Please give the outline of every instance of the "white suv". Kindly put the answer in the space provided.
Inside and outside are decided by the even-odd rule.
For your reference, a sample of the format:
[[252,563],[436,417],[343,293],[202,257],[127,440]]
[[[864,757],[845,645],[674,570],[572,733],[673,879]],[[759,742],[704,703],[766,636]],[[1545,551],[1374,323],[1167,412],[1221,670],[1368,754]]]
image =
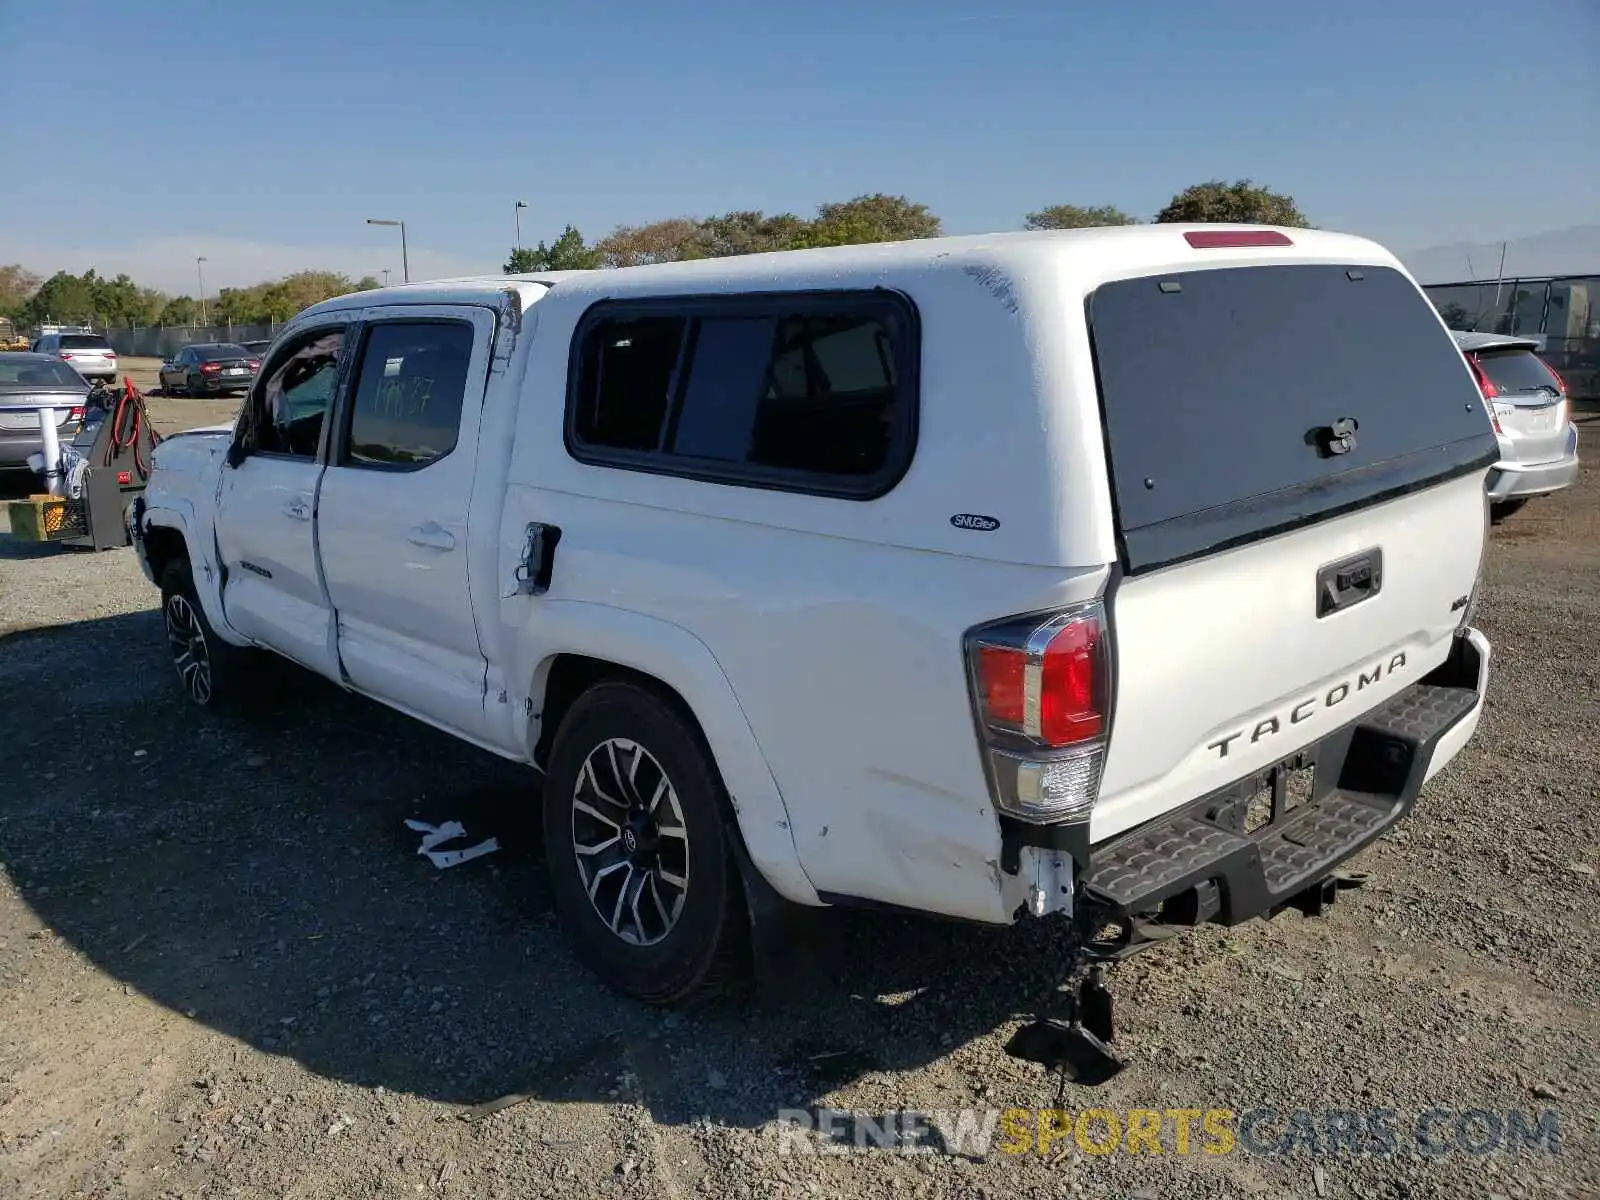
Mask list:
[[586,959],[617,988],[654,1002],[677,1000],[704,984],[742,939],[748,904],[870,904],[993,923],[1078,911],[1123,931],[1096,951],[1113,958],[1178,927],[1325,904],[1338,865],[1408,813],[1422,787],[1470,738],[1480,715],[1490,646],[1469,624],[1487,531],[1485,483],[1497,442],[1467,366],[1421,291],[1390,254],[1369,241],[1312,230],[1155,226],[917,241],[610,270],[406,285],[330,300],[301,313],[277,338],[235,428],[166,438],[134,523],[142,564],[160,588],[172,658],[189,697],[208,707],[248,694],[248,648],[264,648],[480,746],[540,768],[548,866],[565,925]]
[[114,349],[103,335],[87,332],[49,332],[41,335],[32,346],[34,352],[52,355],[67,363],[86,379],[115,383],[118,371],[118,360]]

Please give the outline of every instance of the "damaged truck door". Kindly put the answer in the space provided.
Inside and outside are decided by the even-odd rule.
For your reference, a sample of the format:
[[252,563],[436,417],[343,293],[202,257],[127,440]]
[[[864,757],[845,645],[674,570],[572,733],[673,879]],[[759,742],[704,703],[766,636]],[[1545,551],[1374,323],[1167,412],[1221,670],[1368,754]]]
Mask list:
[[468,574],[468,515],[477,463],[477,438],[495,317],[482,307],[409,305],[364,311],[345,404],[330,439],[317,516],[320,561],[337,628],[338,653],[347,681],[360,690],[385,697],[392,704],[477,740],[483,738],[485,661],[479,641]]
[[327,677],[338,678],[331,609],[318,571],[315,520],[318,488],[323,474],[322,446],[345,362],[348,326],[342,323],[315,327],[287,342],[267,365],[248,400],[218,484],[215,532],[224,577],[222,605],[229,625],[242,636],[266,645]]

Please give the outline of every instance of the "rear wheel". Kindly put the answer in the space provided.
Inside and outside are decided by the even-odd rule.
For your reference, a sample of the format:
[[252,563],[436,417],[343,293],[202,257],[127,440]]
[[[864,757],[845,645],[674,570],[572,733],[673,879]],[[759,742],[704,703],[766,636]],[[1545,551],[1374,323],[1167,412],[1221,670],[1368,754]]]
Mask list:
[[551,882],[562,923],[579,956],[613,988],[648,1003],[669,1004],[715,989],[738,957],[744,929],[736,866],[730,857],[720,778],[707,750],[685,716],[652,691],[626,681],[597,684],[576,701],[559,728],[551,752],[544,796],[545,849]]
[[1527,502],[1527,498],[1519,498],[1491,503],[1491,520],[1495,523],[1501,522],[1524,507]]
[[169,653],[180,682],[190,702],[200,707],[216,710],[229,708],[236,704],[243,690],[241,677],[249,668],[249,651],[222,641],[211,626],[197,595],[189,563],[183,558],[167,565],[162,576],[162,612]]

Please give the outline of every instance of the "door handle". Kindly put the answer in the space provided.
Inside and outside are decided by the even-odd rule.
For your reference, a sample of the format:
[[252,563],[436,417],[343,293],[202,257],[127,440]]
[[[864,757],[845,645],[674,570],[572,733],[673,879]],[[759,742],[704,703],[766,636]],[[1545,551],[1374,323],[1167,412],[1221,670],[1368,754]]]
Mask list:
[[444,551],[452,550],[455,546],[454,535],[436,522],[431,521],[411,527],[407,532],[407,540],[414,544]]
[[303,499],[297,498],[284,506],[284,511],[287,516],[299,520],[310,520],[310,507]]

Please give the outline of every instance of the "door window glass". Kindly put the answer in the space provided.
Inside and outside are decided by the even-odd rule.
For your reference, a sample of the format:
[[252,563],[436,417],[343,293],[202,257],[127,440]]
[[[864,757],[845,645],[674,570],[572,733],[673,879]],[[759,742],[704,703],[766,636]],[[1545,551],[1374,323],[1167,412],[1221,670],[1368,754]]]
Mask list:
[[343,330],[329,330],[312,334],[276,363],[261,389],[254,449],[259,452],[313,458],[317,455],[322,428],[332,403],[339,372],[344,337]]
[[390,322],[376,325],[367,336],[353,402],[345,465],[422,467],[449,454],[456,446],[474,337],[472,325],[458,321]]

